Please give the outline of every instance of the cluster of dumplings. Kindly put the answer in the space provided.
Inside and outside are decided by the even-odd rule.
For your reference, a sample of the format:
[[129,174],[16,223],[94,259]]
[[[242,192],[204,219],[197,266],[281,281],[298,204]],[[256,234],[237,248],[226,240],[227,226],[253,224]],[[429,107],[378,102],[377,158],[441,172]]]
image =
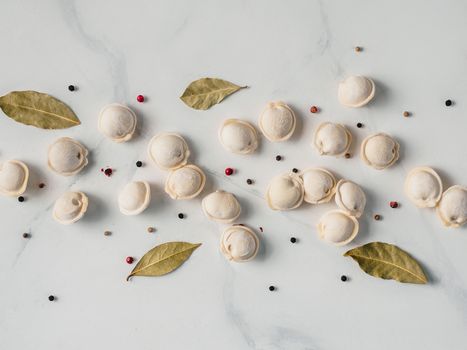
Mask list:
[[[296,117],[291,107],[282,102],[269,102],[261,112],[258,122],[258,126],[265,138],[272,142],[281,142],[290,139],[295,131],[296,123]],[[237,154],[249,154],[254,152],[258,145],[258,134],[254,126],[246,120],[229,119],[224,121],[219,131],[219,139],[224,149]],[[365,164],[380,170],[391,166],[399,159],[399,145],[396,140],[386,133],[377,133],[367,137],[362,143],[360,155]],[[352,133],[343,125],[330,122],[323,122],[315,128],[312,144],[320,155],[325,155],[338,157],[343,156],[349,151],[352,141]],[[374,96],[375,88],[373,80],[359,76],[352,76],[340,83],[338,92],[339,102],[348,107],[360,107],[368,103]]]
[[426,167],[416,167],[409,172],[406,178],[404,188],[406,194],[413,204],[420,208],[435,208],[439,218],[446,227],[459,227],[467,222],[467,188],[463,186],[457,185],[451,186],[443,192],[443,186],[441,178],[432,168]]
[[[180,135],[172,133],[164,133],[154,136],[151,140],[148,147],[148,154],[151,160],[162,169],[170,171],[165,184],[165,190],[172,199],[193,199],[203,191],[206,179],[201,169],[194,165],[186,164],[190,153],[186,142]],[[259,249],[259,239],[253,230],[243,225],[231,225],[224,230],[221,237],[220,250],[228,260],[239,262],[249,261],[255,257]],[[202,211],[208,219],[225,224],[230,224],[237,220],[241,213],[241,205],[233,193],[218,190],[205,196],[201,203]],[[248,123],[236,120],[229,120],[224,123],[219,136],[225,143],[225,147],[230,147],[232,152],[244,154],[253,151],[257,146],[255,129]],[[233,135],[240,135],[242,139],[240,143]]]
[[321,218],[317,227],[319,236],[326,241],[338,245],[344,245],[352,241],[358,233],[359,228],[358,219],[363,213],[366,205],[366,197],[364,191],[358,185],[351,181],[343,179],[337,182],[335,177],[330,171],[320,168],[309,168],[299,173],[284,174],[274,177],[269,184],[266,195],[266,200],[269,207],[274,210],[291,210],[297,208],[304,202],[312,204],[319,204],[329,202],[335,195],[335,202],[339,209],[330,211],[324,214]]
[[[359,230],[358,218],[363,214],[366,204],[366,196],[361,187],[352,181],[343,179],[338,182],[330,171],[320,168],[309,168],[299,173],[281,174],[270,181],[265,197],[268,206],[274,210],[291,210],[299,207],[304,202],[315,205],[328,202],[334,197],[338,209],[326,212],[319,220],[317,227],[320,238],[336,245],[345,245],[355,238]],[[165,183],[165,191],[173,200],[185,200],[197,197],[204,189],[206,177],[201,168],[189,162],[190,150],[187,143],[180,134],[165,132],[152,137],[147,148],[148,157],[159,168],[168,172]],[[435,207],[442,222],[449,227],[459,227],[467,222],[467,187],[456,185],[444,191],[440,177],[432,168],[418,167],[409,172],[405,184],[405,191],[410,200],[418,207]],[[233,193],[218,190],[205,196],[201,202],[201,208],[207,218],[222,224],[230,224],[221,235],[220,250],[229,261],[240,262],[249,261],[257,255],[260,247],[259,238],[251,228],[241,224],[234,224],[241,214],[241,205]],[[88,151],[80,142],[68,137],[61,137],[48,147],[48,168],[60,176],[71,176],[77,174],[88,164]],[[272,142],[282,142],[291,138],[296,128],[296,117],[292,109],[283,102],[269,102],[259,116],[258,127],[266,139]],[[126,142],[132,138],[136,130],[137,118],[134,112],[126,106],[114,103],[103,107],[98,118],[98,129],[104,136],[117,143]],[[222,124],[218,133],[219,142],[227,151],[241,155],[252,154],[259,146],[259,133],[254,125],[247,121],[238,119],[227,119]],[[360,157],[364,163],[378,170],[387,168],[396,163],[399,157],[399,143],[389,135],[381,132],[365,137],[360,148]],[[352,133],[343,125],[325,121],[315,128],[312,144],[320,155],[340,157],[347,153],[352,143]],[[371,79],[361,76],[350,76],[338,85],[338,101],[345,106],[355,108],[362,107],[371,101],[375,94],[375,84]],[[125,215],[138,215],[148,207],[151,199],[150,185],[145,181],[132,181],[124,186],[118,196],[117,202],[121,213]],[[9,160],[0,165],[0,194],[8,196],[18,196],[24,193],[28,185],[29,171],[27,165],[17,160]],[[71,224],[82,218],[88,207],[88,199],[85,193],[70,191],[65,193],[56,200],[52,213],[53,218],[61,224]]]
[[173,199],[190,199],[195,197],[201,193],[205,185],[206,179],[204,172],[197,166],[193,164],[187,164],[190,155],[190,151],[186,142],[183,137],[175,133],[162,133],[153,137],[150,141],[148,147],[148,155],[154,164],[163,170],[169,171],[165,184],[165,191]]

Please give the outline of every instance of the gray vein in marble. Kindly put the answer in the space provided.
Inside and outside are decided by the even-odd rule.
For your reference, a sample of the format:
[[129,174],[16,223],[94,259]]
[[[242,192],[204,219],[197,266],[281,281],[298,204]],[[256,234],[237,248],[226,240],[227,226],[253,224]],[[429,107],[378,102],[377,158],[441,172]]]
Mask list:
[[247,189],[243,186],[240,185],[236,183],[232,180],[228,178],[227,178],[221,173],[217,171],[208,169],[205,169],[206,173],[207,173],[223,181],[223,182],[227,182],[232,185],[242,190],[243,191],[248,193],[261,199],[265,199],[262,193],[257,190],[253,188],[249,189]]
[[343,70],[340,64],[335,56],[332,52],[331,48],[332,32],[330,28],[328,16],[324,5],[323,0],[318,0],[320,16],[322,24],[323,32],[318,42],[320,49],[320,55],[322,56],[327,53],[330,57],[334,66],[334,73],[337,78],[342,75]]
[[121,51],[107,41],[103,41],[87,31],[83,25],[81,17],[76,8],[75,1],[65,1],[61,2],[65,17],[65,22],[68,23],[70,29],[74,32],[76,36],[82,40],[83,44],[93,51],[101,55],[103,55],[108,63],[112,84],[114,90],[113,95],[114,100],[119,101],[126,101],[128,94],[128,78],[125,57]]
[[[434,261],[427,261],[427,265],[431,269],[435,268],[440,276],[434,276],[440,278],[439,282],[441,287],[443,288],[450,301],[455,307],[455,308],[461,315],[465,323],[467,324],[467,288],[461,283],[462,279],[456,268],[452,263],[447,253],[437,237],[437,234],[431,225],[423,218],[426,229],[430,231],[426,236],[431,240],[432,246],[436,248],[438,263],[436,266]],[[439,281],[431,281],[433,284]]]
[[245,315],[235,306],[240,304],[235,301],[233,295],[235,278],[233,269],[229,266],[230,262],[226,262],[226,279],[224,285],[224,300],[225,310],[228,317],[238,330],[244,339],[250,349],[265,350],[275,350],[286,349],[291,350],[295,349],[299,350],[316,350],[318,349],[313,338],[296,330],[278,325],[266,330],[262,330],[256,329],[247,322],[248,317]]
[[[53,202],[52,204],[48,204],[46,208],[42,211],[38,212],[32,219],[27,226],[28,226],[29,233],[30,232],[35,232],[35,228],[36,222],[39,227],[40,223],[44,220],[45,216],[42,214],[44,214],[48,213],[51,208],[53,207]],[[25,251],[31,240],[29,237],[23,246],[18,252],[15,256],[14,260],[12,261],[11,268],[13,269],[17,264],[19,260]]]

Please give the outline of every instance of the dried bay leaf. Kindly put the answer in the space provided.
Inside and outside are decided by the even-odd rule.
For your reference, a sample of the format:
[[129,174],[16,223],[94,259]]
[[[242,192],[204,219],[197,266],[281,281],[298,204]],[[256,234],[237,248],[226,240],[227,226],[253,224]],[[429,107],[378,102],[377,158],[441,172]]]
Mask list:
[[193,244],[186,242],[168,242],[157,246],[147,252],[137,264],[127,278],[128,281],[133,276],[161,276],[169,273],[181,266],[201,244],[202,243]]
[[0,97],[0,107],[7,116],[20,123],[33,126],[44,129],[62,129],[72,127],[81,124],[74,112],[65,104],[59,100],[47,94],[34,91],[13,91],[6,95]]
[[380,242],[372,242],[348,251],[343,256],[348,256],[357,261],[361,269],[372,276],[387,279],[392,279],[400,282],[407,283],[426,284],[428,280],[423,270],[416,260],[412,258],[409,254],[396,246],[391,244]]
[[213,78],[202,78],[190,83],[180,98],[186,105],[192,108],[200,110],[206,110],[216,104],[220,103],[223,99],[241,89],[246,88],[246,86],[239,86],[225,80]]

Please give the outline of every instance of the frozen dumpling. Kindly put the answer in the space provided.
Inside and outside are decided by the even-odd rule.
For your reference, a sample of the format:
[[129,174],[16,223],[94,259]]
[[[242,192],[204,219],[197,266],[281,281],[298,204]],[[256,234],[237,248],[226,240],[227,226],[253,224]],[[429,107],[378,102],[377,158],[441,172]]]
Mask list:
[[246,121],[235,119],[226,119],[223,123],[219,131],[219,139],[223,147],[230,152],[238,154],[248,154],[254,152],[258,145],[258,138],[256,130],[253,125]]
[[53,210],[53,218],[58,222],[65,225],[73,223],[77,221],[82,218],[86,211],[88,207],[88,198],[84,193],[80,192],[70,192],[65,193],[60,197],[56,200]]
[[262,132],[267,139],[273,142],[285,141],[291,137],[295,129],[296,123],[296,118],[294,113],[291,108],[282,102],[269,102],[261,114],[259,120],[259,126]]
[[300,206],[304,197],[304,188],[302,180],[298,175],[292,174],[285,174],[274,177],[269,184],[266,195],[266,200],[270,208],[274,210],[289,210],[294,209]]
[[150,202],[151,197],[151,193],[149,184],[145,181],[134,181],[127,184],[120,193],[118,197],[118,202],[119,208],[121,213],[125,215],[135,215],[139,214],[145,210],[148,206]]
[[137,122],[137,118],[134,112],[126,106],[114,103],[104,107],[100,113],[98,121],[98,129],[103,135],[116,142],[124,142],[131,139],[135,131]]
[[8,160],[0,164],[0,194],[8,196],[18,196],[24,193],[27,187],[29,175],[29,170],[25,163],[17,160]]
[[88,153],[87,149],[79,142],[71,138],[64,137],[58,139],[52,144],[49,146],[48,153],[48,167],[56,173],[65,176],[71,176],[81,171],[88,163],[87,157]]
[[321,155],[340,156],[344,155],[349,150],[352,140],[352,135],[346,127],[342,125],[329,122],[326,122],[319,125],[314,134],[314,138],[313,143],[315,147]]
[[437,209],[437,213],[439,217],[445,226],[450,227],[459,227],[463,225],[467,222],[467,187],[462,186],[458,185],[455,185],[448,188],[442,195],[441,199],[438,204]]
[[165,185],[165,191],[169,194],[172,199],[190,199],[195,197],[203,190],[205,183],[205,175],[201,169],[194,165],[187,165],[172,171],[168,176]]
[[375,86],[374,82],[370,79],[363,76],[349,76],[343,81],[339,83],[338,90],[338,99],[341,104],[348,107],[360,107],[365,105],[371,101],[374,96],[375,92]]
[[236,262],[245,262],[251,260],[256,256],[259,249],[259,239],[253,230],[243,225],[233,225],[233,226],[226,228],[223,233],[221,238],[220,247],[221,251],[227,259]]
[[328,171],[324,169],[318,168],[310,168],[303,171],[300,175],[302,179],[304,188],[304,201],[312,204],[316,204],[328,202],[331,199],[335,192],[336,180],[333,174]]
[[399,159],[399,144],[390,136],[384,133],[377,133],[369,136],[364,139],[361,146],[361,158],[365,163],[378,170],[384,169],[394,164]]
[[349,215],[345,212],[340,210],[335,210],[325,213],[320,219],[317,227],[318,233],[320,238],[335,245],[344,245],[350,243],[355,238],[358,233],[359,227],[358,220],[354,217]]
[[239,217],[241,212],[241,208],[240,204],[234,195],[231,193],[219,190],[214,192],[213,192],[203,198],[202,203],[202,208],[204,213],[209,219],[220,222],[225,223],[230,223],[234,221]]
[[363,214],[366,203],[366,197],[364,192],[361,187],[354,183],[348,180],[340,180],[337,184],[336,191],[335,200],[338,207],[352,216],[359,217]]
[[404,189],[407,196],[416,206],[421,208],[428,207],[435,207],[441,198],[443,187],[441,179],[437,173],[432,169],[428,167],[416,167],[409,172],[406,178]]
[[176,169],[185,165],[190,155],[190,151],[186,142],[183,137],[175,133],[162,133],[153,137],[150,141],[148,147],[148,154],[150,158],[156,165],[165,170],[171,170]]

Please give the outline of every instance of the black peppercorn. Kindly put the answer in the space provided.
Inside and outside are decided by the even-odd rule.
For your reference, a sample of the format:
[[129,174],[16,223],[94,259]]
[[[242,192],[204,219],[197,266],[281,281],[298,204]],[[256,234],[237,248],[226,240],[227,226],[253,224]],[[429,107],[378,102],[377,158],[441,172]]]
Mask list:
[[29,238],[30,237],[28,233],[23,233],[22,237],[23,235],[23,238]]
[[24,202],[25,198],[23,196],[19,196],[18,199],[19,202]]
[[179,213],[178,216],[179,219],[183,219],[184,218],[184,214],[183,213]]
[[341,277],[341,281],[343,282],[347,281],[347,276],[343,275]]
[[69,85],[68,88],[69,91],[74,91],[75,90],[75,86],[73,85]]
[[283,158],[279,155],[277,155],[275,159],[277,160],[275,161],[279,161]]
[[296,243],[297,239],[295,237],[291,237],[290,240],[291,243]]
[[48,298],[49,301],[54,301],[55,299],[56,298],[52,295],[51,294]]
[[269,291],[274,291],[275,289],[275,287],[271,285],[270,287],[269,285]]
[[452,101],[449,99],[445,101],[445,105],[447,106],[451,106],[452,105]]
[[142,162],[141,161],[137,161],[136,164],[137,167],[141,167],[142,166]]
[[45,187],[45,184],[43,183],[41,183],[37,186],[42,189],[43,188]]
[[247,179],[246,182],[249,186],[250,185],[254,182],[250,179]]
[[357,122],[357,128],[362,128],[363,126],[363,124],[359,122],[358,124]]
[[298,169],[297,168],[293,168],[292,171],[293,173],[297,173],[298,171]]

